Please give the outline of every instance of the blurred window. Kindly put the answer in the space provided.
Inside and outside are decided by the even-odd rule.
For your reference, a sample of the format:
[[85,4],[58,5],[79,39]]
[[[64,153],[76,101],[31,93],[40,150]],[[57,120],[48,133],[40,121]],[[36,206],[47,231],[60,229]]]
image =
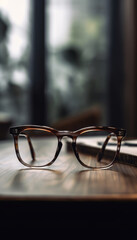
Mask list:
[[[45,91],[47,102],[46,109],[48,124],[52,125],[55,122],[59,121],[63,118],[75,115],[91,107],[96,107],[100,109],[102,116],[102,122],[106,120],[107,96],[107,73],[109,33],[108,14],[108,4],[109,0],[49,0],[45,1],[46,7],[46,44],[45,50],[49,52],[46,54],[47,74],[48,77]],[[29,93],[30,89],[29,71],[31,36],[31,18],[32,0],[26,0],[21,1],[16,0],[1,0],[0,3],[0,115],[5,114],[9,114],[12,118],[15,124],[24,124],[30,122],[30,112],[31,114]]]
[[87,109],[93,106],[97,106],[102,112],[102,123],[106,121],[107,84],[108,42],[109,29],[108,18],[108,0],[49,0],[46,11],[48,22],[48,38],[47,42],[48,48],[48,87],[47,91],[48,99],[48,122],[53,123],[63,118],[74,115]]
[[18,123],[20,124],[28,122],[30,117],[29,112],[28,96],[29,96],[28,87],[30,83],[29,78],[29,65],[30,43],[30,6],[31,1],[29,0],[17,1],[19,0],[1,0],[0,3],[0,116],[7,115],[12,118],[14,123]]

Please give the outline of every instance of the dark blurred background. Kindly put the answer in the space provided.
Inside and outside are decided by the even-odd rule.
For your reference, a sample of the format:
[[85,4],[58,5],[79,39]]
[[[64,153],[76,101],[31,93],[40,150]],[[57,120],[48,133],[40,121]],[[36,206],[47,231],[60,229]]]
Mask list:
[[137,0],[42,0],[1,0],[0,3],[0,138],[3,139],[9,126],[19,124],[34,124],[47,125],[61,129],[77,129],[81,127],[92,125],[105,125],[126,128],[129,136],[137,137]]

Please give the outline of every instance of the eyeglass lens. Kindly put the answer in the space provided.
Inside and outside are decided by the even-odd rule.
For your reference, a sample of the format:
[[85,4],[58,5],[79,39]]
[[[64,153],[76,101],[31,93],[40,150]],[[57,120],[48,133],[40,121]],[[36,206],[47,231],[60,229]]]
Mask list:
[[58,140],[56,136],[50,132],[41,130],[24,130],[26,131],[22,131],[19,135],[18,142],[19,151],[22,161],[30,165],[31,166],[39,166],[37,167],[43,166],[51,162],[54,158],[57,148],[58,144]]
[[84,133],[77,137],[77,150],[80,159],[86,166],[95,168],[98,167],[105,167],[113,162],[114,159],[117,151],[117,139],[116,135],[106,131],[91,131]]

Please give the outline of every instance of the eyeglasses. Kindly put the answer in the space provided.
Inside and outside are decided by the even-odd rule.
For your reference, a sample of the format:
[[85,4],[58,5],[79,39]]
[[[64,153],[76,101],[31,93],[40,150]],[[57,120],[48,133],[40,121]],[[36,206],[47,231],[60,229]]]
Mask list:
[[45,126],[28,125],[26,126],[18,126],[10,128],[10,134],[12,134],[14,139],[15,149],[17,157],[22,164],[28,167],[41,167],[48,166],[54,163],[58,156],[61,150],[62,146],[62,141],[63,137],[71,138],[72,144],[72,148],[77,159],[81,165],[87,168],[94,169],[106,169],[112,166],[114,162],[117,158],[119,154],[120,150],[121,142],[126,134],[126,129],[119,129],[111,127],[106,127],[98,126],[100,127],[93,126],[84,128],[74,131],[59,131],[53,128]]

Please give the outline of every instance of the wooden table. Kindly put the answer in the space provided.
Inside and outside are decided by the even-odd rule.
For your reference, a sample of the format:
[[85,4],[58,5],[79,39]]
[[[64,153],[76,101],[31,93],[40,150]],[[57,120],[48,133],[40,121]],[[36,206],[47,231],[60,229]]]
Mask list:
[[[105,224],[112,228],[115,222],[117,228],[123,226],[123,228],[128,227],[136,228],[137,224],[137,168],[132,166],[120,164],[116,163],[113,167],[107,170],[91,171],[86,169],[81,166],[73,154],[66,152],[65,147],[63,148],[62,152],[54,164],[50,167],[38,169],[25,168],[18,160],[15,154],[13,143],[12,141],[5,141],[0,143],[0,210],[3,228],[9,222],[9,226],[14,227],[16,221],[16,226],[21,224],[25,226],[34,227],[36,224],[42,226],[50,227],[54,219],[56,227],[87,227],[91,226],[91,221],[95,228],[100,222],[100,227],[104,228]],[[131,221],[135,215],[136,217],[136,221]],[[33,217],[35,219],[39,219],[39,221],[32,221]],[[91,215],[90,222],[88,220]]]

